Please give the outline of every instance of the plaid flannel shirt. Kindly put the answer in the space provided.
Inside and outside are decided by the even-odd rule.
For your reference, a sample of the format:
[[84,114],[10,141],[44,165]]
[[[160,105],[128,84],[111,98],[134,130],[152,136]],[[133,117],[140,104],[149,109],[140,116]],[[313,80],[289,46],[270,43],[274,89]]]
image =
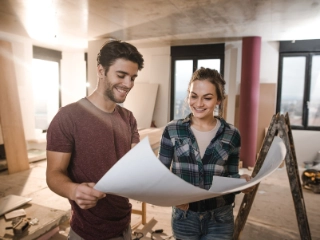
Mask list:
[[[238,172],[239,156],[241,140],[239,130],[221,118],[219,118],[221,125],[217,132],[216,136],[212,139],[205,152],[203,159],[201,157],[198,145],[195,137],[190,127],[190,115],[183,119],[171,121],[164,130],[161,140],[159,152],[158,156],[161,162],[175,174],[187,182],[195,186],[208,190],[211,186],[213,176],[217,176],[239,178],[240,176]],[[234,201],[235,193],[229,194],[197,202],[200,203],[202,209],[213,209],[227,205],[231,205]]]

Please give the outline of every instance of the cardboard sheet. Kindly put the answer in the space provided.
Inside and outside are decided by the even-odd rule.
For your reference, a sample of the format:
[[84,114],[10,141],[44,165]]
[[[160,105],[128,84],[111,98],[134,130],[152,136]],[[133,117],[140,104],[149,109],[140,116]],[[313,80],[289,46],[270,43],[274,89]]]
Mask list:
[[132,112],[136,119],[138,128],[139,129],[149,128],[151,126],[155,105],[158,88],[158,84],[146,83],[135,83],[135,86],[131,90],[127,96],[123,106]]
[[0,216],[17,208],[24,205],[32,200],[32,198],[28,198],[20,196],[14,195],[9,195],[2,198],[0,198]]
[[95,189],[110,194],[117,195],[160,206],[173,206],[205,199],[210,198],[229,193],[243,190],[260,182],[261,180],[269,175],[279,167],[285,157],[286,151],[285,145],[280,137],[275,137],[269,150],[263,165],[258,173],[251,181],[247,182],[243,179],[239,179],[213,176],[212,186],[208,191],[194,186],[186,182],[175,175],[168,170],[153,153],[149,143],[148,137],[146,137],[118,161],[99,181],[95,186]]

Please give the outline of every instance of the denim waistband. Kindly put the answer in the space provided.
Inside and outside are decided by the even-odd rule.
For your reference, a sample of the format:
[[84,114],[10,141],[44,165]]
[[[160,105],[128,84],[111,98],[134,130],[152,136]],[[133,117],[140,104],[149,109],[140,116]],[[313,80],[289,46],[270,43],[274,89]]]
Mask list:
[[234,201],[234,197],[231,197],[224,200],[227,200],[222,203],[220,201],[220,204],[216,203],[218,202],[215,198],[189,203],[189,208],[188,210],[195,212],[202,212],[209,211],[228,205],[232,205]]

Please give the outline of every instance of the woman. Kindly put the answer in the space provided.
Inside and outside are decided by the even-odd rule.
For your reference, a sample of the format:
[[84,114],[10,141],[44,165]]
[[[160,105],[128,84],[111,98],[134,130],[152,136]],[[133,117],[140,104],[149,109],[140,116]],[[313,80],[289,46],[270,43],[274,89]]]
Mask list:
[[[252,178],[248,175],[239,175],[238,171],[240,144],[240,133],[234,126],[229,124],[221,117],[223,108],[223,101],[225,98],[224,80],[216,70],[206,68],[202,68],[194,72],[189,84],[187,101],[190,108],[191,112],[186,118],[170,122],[166,127],[162,136],[159,153],[159,158],[166,167],[171,168],[172,172],[184,180],[193,185],[207,190],[211,187],[212,177],[216,176],[237,178],[241,177],[248,181]],[[225,195],[196,202],[192,202],[177,206],[173,206],[172,217],[172,227],[173,233],[176,239],[187,240],[197,240],[232,239],[234,226],[233,205],[235,197],[235,193]],[[214,111],[217,106],[219,110],[219,117],[214,115]],[[246,192],[252,190],[252,188],[243,191]]]

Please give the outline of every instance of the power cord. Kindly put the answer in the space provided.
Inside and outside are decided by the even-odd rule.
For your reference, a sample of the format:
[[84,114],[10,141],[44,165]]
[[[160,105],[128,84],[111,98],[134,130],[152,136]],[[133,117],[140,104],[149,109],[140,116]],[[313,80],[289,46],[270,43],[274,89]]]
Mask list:
[[151,239],[154,240],[153,235],[154,234],[163,233],[163,229],[157,229],[159,230],[152,231],[151,235]]
[[170,236],[166,238],[162,239],[165,240],[169,240],[174,237],[172,236],[174,235]]
[[[144,238],[144,234],[141,232],[133,232],[134,238],[131,240],[140,240],[143,236]],[[163,233],[163,229],[157,229],[159,230],[152,231],[151,234],[151,240],[154,240],[153,235],[154,234],[159,234]],[[174,236],[170,236],[164,239],[162,240],[168,240],[172,238]]]
[[135,237],[135,238],[132,239],[134,240],[139,240],[145,235],[143,233],[139,232],[135,232],[133,233]]

